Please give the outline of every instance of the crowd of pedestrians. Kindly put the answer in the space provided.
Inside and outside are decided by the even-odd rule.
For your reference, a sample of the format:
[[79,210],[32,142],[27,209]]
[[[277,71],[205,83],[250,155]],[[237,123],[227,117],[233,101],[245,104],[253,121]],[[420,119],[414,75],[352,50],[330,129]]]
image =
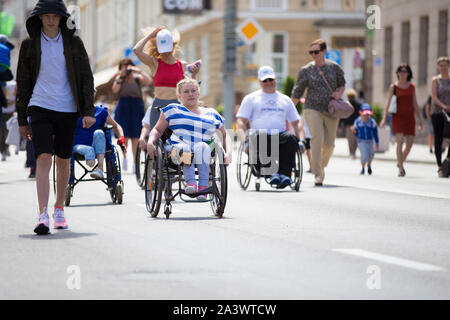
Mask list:
[[[151,30],[134,46],[134,52],[141,62],[149,68],[150,75],[136,67],[130,58],[120,60],[111,88],[118,100],[112,119],[109,109],[94,105],[93,75],[82,40],[68,26],[69,14],[63,1],[49,1],[39,0],[25,23],[29,36],[21,45],[15,83],[1,82],[0,102],[3,113],[0,130],[0,151],[4,161],[10,152],[7,142],[8,130],[15,123],[18,128],[8,131],[20,133],[17,149],[26,149],[30,178],[36,178],[38,221],[33,232],[46,235],[50,229],[48,210],[49,194],[49,174],[54,154],[57,168],[56,182],[56,197],[53,214],[55,228],[68,229],[68,224],[64,211],[64,198],[70,171],[70,159],[74,151],[83,155],[89,167],[93,167],[97,158],[98,168],[91,177],[103,179],[103,167],[105,138],[101,129],[106,124],[112,125],[123,151],[123,170],[127,170],[126,148],[130,139],[134,161],[137,148],[144,150],[153,158],[156,154],[155,144],[167,128],[172,130],[167,151],[186,152],[193,154],[194,163],[183,163],[183,170],[186,180],[186,193],[195,193],[207,189],[209,176],[210,139],[217,132],[222,138],[226,165],[231,164],[231,141],[224,127],[224,118],[212,108],[203,108],[200,100],[200,87],[197,77],[201,66],[200,61],[188,63],[177,58],[180,47],[179,33],[160,27]],[[250,153],[252,141],[256,141],[258,155],[262,144],[278,166],[267,174],[271,185],[284,188],[292,183],[291,176],[297,151],[306,152],[316,187],[323,186],[325,179],[325,172],[333,153],[340,119],[329,114],[330,101],[342,99],[346,90],[344,70],[336,63],[326,59],[327,45],[324,40],[315,40],[305,50],[313,60],[301,68],[291,95],[287,96],[277,91],[277,78],[272,66],[262,66],[258,72],[260,89],[245,96],[237,112],[237,135],[246,145],[246,151]],[[392,131],[395,137],[398,177],[406,176],[405,163],[413,145],[417,124],[420,131],[423,126],[423,118],[417,100],[411,67],[407,64],[400,64],[396,72],[397,80],[390,86],[380,127],[384,127],[392,116]],[[358,102],[356,91],[348,90],[345,95],[353,108],[353,113],[342,119],[350,155],[354,159],[359,148],[362,174],[373,174],[372,163],[379,146],[378,128],[370,104]],[[434,150],[439,177],[445,177],[442,154],[447,116],[450,112],[450,90],[449,59],[441,56],[436,63],[440,74],[433,78],[431,91],[425,114],[432,124],[434,139]],[[12,48],[2,45],[8,40],[0,35],[0,82],[9,76],[7,56]],[[146,113],[143,97],[143,87],[154,85],[154,99]],[[263,165],[258,157],[257,169],[272,168],[271,163]],[[303,113],[299,115],[295,106],[304,99]],[[396,112],[389,112],[392,100],[396,101]],[[198,167],[199,184],[196,183],[194,164]],[[201,194],[198,199],[205,200]]]

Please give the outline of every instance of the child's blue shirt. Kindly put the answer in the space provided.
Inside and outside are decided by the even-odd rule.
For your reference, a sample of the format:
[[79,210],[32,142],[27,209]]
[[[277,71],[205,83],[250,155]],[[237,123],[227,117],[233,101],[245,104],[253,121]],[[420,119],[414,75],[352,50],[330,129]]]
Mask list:
[[363,120],[362,122],[361,116],[356,119],[354,123],[354,127],[356,131],[356,135],[358,140],[364,140],[368,141],[375,140],[376,144],[380,143],[379,142],[378,131],[377,125],[374,119],[370,117],[369,121],[364,122]]

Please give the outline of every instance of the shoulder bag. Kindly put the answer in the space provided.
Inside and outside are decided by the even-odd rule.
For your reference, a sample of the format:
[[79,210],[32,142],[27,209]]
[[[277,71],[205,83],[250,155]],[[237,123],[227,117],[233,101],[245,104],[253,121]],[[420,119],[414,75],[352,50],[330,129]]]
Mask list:
[[[344,99],[336,99],[332,98],[328,104],[328,111],[330,115],[336,118],[341,119],[345,119],[349,117],[349,116],[353,114],[354,110],[353,106],[348,102],[343,100]],[[322,72],[318,66],[316,66],[320,75],[321,75],[327,86],[331,92],[332,93],[334,92]]]
[[388,113],[391,114],[396,114],[397,112],[397,100],[396,91],[396,87],[394,84],[394,91],[391,100],[388,110]]

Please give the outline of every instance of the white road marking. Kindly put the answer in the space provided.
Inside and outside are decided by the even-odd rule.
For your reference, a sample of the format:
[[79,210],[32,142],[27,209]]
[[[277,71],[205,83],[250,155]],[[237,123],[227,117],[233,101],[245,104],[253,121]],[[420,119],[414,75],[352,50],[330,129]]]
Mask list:
[[429,271],[433,272],[440,271],[446,271],[446,269],[442,267],[410,260],[405,259],[387,255],[377,253],[359,249],[333,249],[333,251],[339,252],[345,254],[351,255],[387,263],[404,267],[421,271]]

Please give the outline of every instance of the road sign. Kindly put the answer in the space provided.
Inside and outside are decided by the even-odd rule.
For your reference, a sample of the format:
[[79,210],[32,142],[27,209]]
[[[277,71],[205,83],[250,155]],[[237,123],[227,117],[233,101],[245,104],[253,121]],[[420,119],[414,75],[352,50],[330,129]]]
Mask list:
[[244,42],[245,44],[250,45],[254,43],[264,32],[264,30],[255,19],[247,19],[240,24],[239,24],[236,30],[237,33]]
[[328,50],[326,53],[326,54],[325,58],[329,60],[333,61],[340,65],[342,65],[341,62],[341,52],[338,50]]

